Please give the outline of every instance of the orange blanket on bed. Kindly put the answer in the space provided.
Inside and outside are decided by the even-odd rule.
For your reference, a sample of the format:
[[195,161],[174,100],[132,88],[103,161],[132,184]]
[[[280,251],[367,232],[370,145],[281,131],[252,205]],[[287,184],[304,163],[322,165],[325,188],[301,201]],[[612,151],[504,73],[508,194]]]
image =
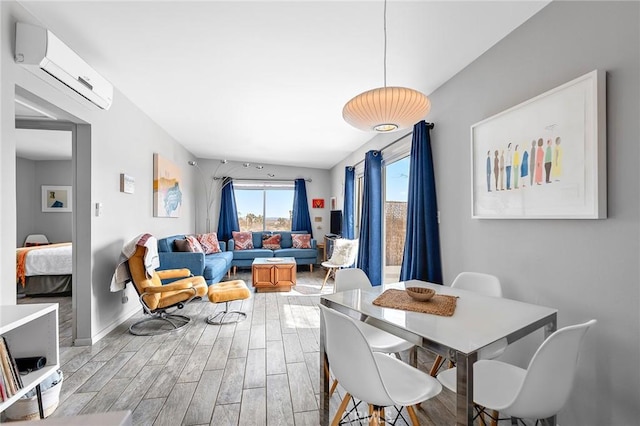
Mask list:
[[26,272],[25,267],[27,254],[32,250],[35,250],[48,248],[66,246],[73,244],[68,242],[66,243],[59,243],[46,245],[26,247],[17,248],[16,253],[16,274],[17,282],[21,283],[24,288],[25,285],[25,276]]

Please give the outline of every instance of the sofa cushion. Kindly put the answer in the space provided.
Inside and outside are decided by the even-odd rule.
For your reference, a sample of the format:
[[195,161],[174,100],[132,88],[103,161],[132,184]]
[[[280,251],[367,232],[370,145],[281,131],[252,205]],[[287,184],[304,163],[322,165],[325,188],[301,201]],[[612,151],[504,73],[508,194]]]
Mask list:
[[317,249],[303,249],[285,248],[287,249],[274,250],[274,257],[293,257],[297,259],[305,258],[309,258],[316,259],[318,254]]
[[263,234],[262,239],[262,248],[264,249],[277,250],[281,249],[281,244],[280,246],[281,239],[281,235],[279,234]]
[[175,235],[168,237],[158,239],[158,252],[169,252],[178,251],[174,244],[175,240],[184,240],[186,235],[180,234],[179,235]]
[[266,249],[248,249],[246,250],[237,250],[233,252],[233,256],[234,260],[247,260],[257,258],[266,258],[273,257],[273,251]]
[[232,233],[234,242],[234,246],[235,250],[249,250],[254,248],[252,237],[252,232],[241,232],[233,231]]
[[218,282],[227,272],[231,264],[233,257],[233,252],[222,252],[208,255],[205,255],[203,276],[207,282],[213,281],[214,282]]
[[309,234],[292,234],[292,247],[295,249],[310,249],[311,247],[311,235]]
[[199,234],[196,237],[203,249],[205,254],[217,253],[221,252],[220,246],[216,232],[211,232],[213,233]]

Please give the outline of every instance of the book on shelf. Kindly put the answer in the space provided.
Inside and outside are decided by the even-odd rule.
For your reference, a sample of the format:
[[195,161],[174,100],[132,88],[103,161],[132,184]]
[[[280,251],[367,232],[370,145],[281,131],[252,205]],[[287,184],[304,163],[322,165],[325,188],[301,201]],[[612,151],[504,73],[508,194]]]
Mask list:
[[23,382],[16,364],[15,360],[11,354],[9,347],[5,338],[3,336],[0,340],[0,361],[2,373],[2,378],[4,382],[4,390],[7,398],[12,396],[23,387]]
[[4,382],[5,382],[7,397],[11,397],[15,392],[15,385],[13,385],[13,380],[11,370],[9,366],[7,352],[4,343],[3,339],[0,339],[0,365]]
[[5,374],[0,374],[0,395],[1,401],[4,401],[8,399],[8,396],[6,392],[6,387],[4,377],[4,375]]
[[4,343],[7,350],[8,356],[11,363],[13,373],[15,374],[17,384],[19,387],[21,390],[24,386],[21,375],[16,362],[15,358],[11,353],[8,343],[4,337],[3,336]]

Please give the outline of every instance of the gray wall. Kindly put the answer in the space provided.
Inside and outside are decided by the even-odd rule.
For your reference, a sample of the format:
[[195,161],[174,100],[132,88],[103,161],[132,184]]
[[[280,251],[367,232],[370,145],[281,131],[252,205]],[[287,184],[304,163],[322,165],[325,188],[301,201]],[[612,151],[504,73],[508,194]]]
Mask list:
[[[0,137],[0,168],[3,178],[0,182],[0,189],[4,199],[0,213],[0,280],[11,283],[15,276],[16,209],[16,171],[14,97],[15,91],[25,91],[66,112],[71,121],[80,123],[74,144],[74,218],[78,232],[74,237],[77,270],[74,270],[74,294],[78,328],[76,343],[91,344],[141,308],[133,290],[128,288],[129,303],[121,304],[121,293],[110,293],[109,286],[123,244],[138,235],[146,232],[159,236],[194,231],[193,191],[194,173],[186,164],[192,155],[141,111],[115,88],[113,105],[109,111],[100,110],[60,84],[45,76],[37,76],[15,63],[13,57],[15,22],[19,21],[45,26],[17,3],[3,0],[0,4],[1,17],[0,76],[0,119],[2,123]],[[180,218],[154,218],[152,209],[153,153],[158,153],[182,166],[184,200]],[[119,173],[125,173],[135,178],[135,194],[126,194],[119,191]],[[16,304],[15,286],[0,286],[0,304]],[[79,36],[63,35],[70,28],[49,28],[74,50]],[[103,203],[103,214],[99,217],[94,216],[94,205],[98,202]],[[91,65],[100,72],[99,66]]]
[[72,212],[42,212],[41,205],[41,185],[71,186],[73,182],[72,169],[72,160],[35,161],[17,157],[16,166],[17,239],[16,243],[18,247],[22,245],[27,235],[36,233],[46,235],[50,242],[54,243],[61,242],[68,242],[72,240]]
[[[640,96],[640,4],[636,2],[553,2],[429,96],[433,107],[427,120],[435,122],[432,138],[441,224],[441,243],[445,282],[451,282],[460,271],[482,271],[499,275],[506,297],[559,308],[559,327],[595,318],[599,323],[587,334],[573,395],[557,421],[561,425],[636,425],[640,416],[640,323],[639,312],[640,206],[638,181]],[[475,123],[595,69],[607,71],[608,220],[472,220],[470,212],[470,126]],[[541,333],[509,348],[504,358],[524,367],[542,338]],[[343,162],[332,170],[334,191],[343,179]]]

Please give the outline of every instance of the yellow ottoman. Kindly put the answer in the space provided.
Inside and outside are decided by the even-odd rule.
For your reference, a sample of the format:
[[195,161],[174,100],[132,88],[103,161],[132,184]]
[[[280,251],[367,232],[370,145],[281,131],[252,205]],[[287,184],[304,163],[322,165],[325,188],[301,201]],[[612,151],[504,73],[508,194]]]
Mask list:
[[[210,285],[208,288],[208,298],[211,303],[218,303],[225,302],[225,310],[210,316],[206,319],[207,323],[218,325],[238,322],[246,319],[246,313],[239,311],[229,311],[229,302],[238,300],[242,300],[250,298],[251,293],[244,281],[240,280],[236,280]],[[230,315],[236,319],[224,320]]]

